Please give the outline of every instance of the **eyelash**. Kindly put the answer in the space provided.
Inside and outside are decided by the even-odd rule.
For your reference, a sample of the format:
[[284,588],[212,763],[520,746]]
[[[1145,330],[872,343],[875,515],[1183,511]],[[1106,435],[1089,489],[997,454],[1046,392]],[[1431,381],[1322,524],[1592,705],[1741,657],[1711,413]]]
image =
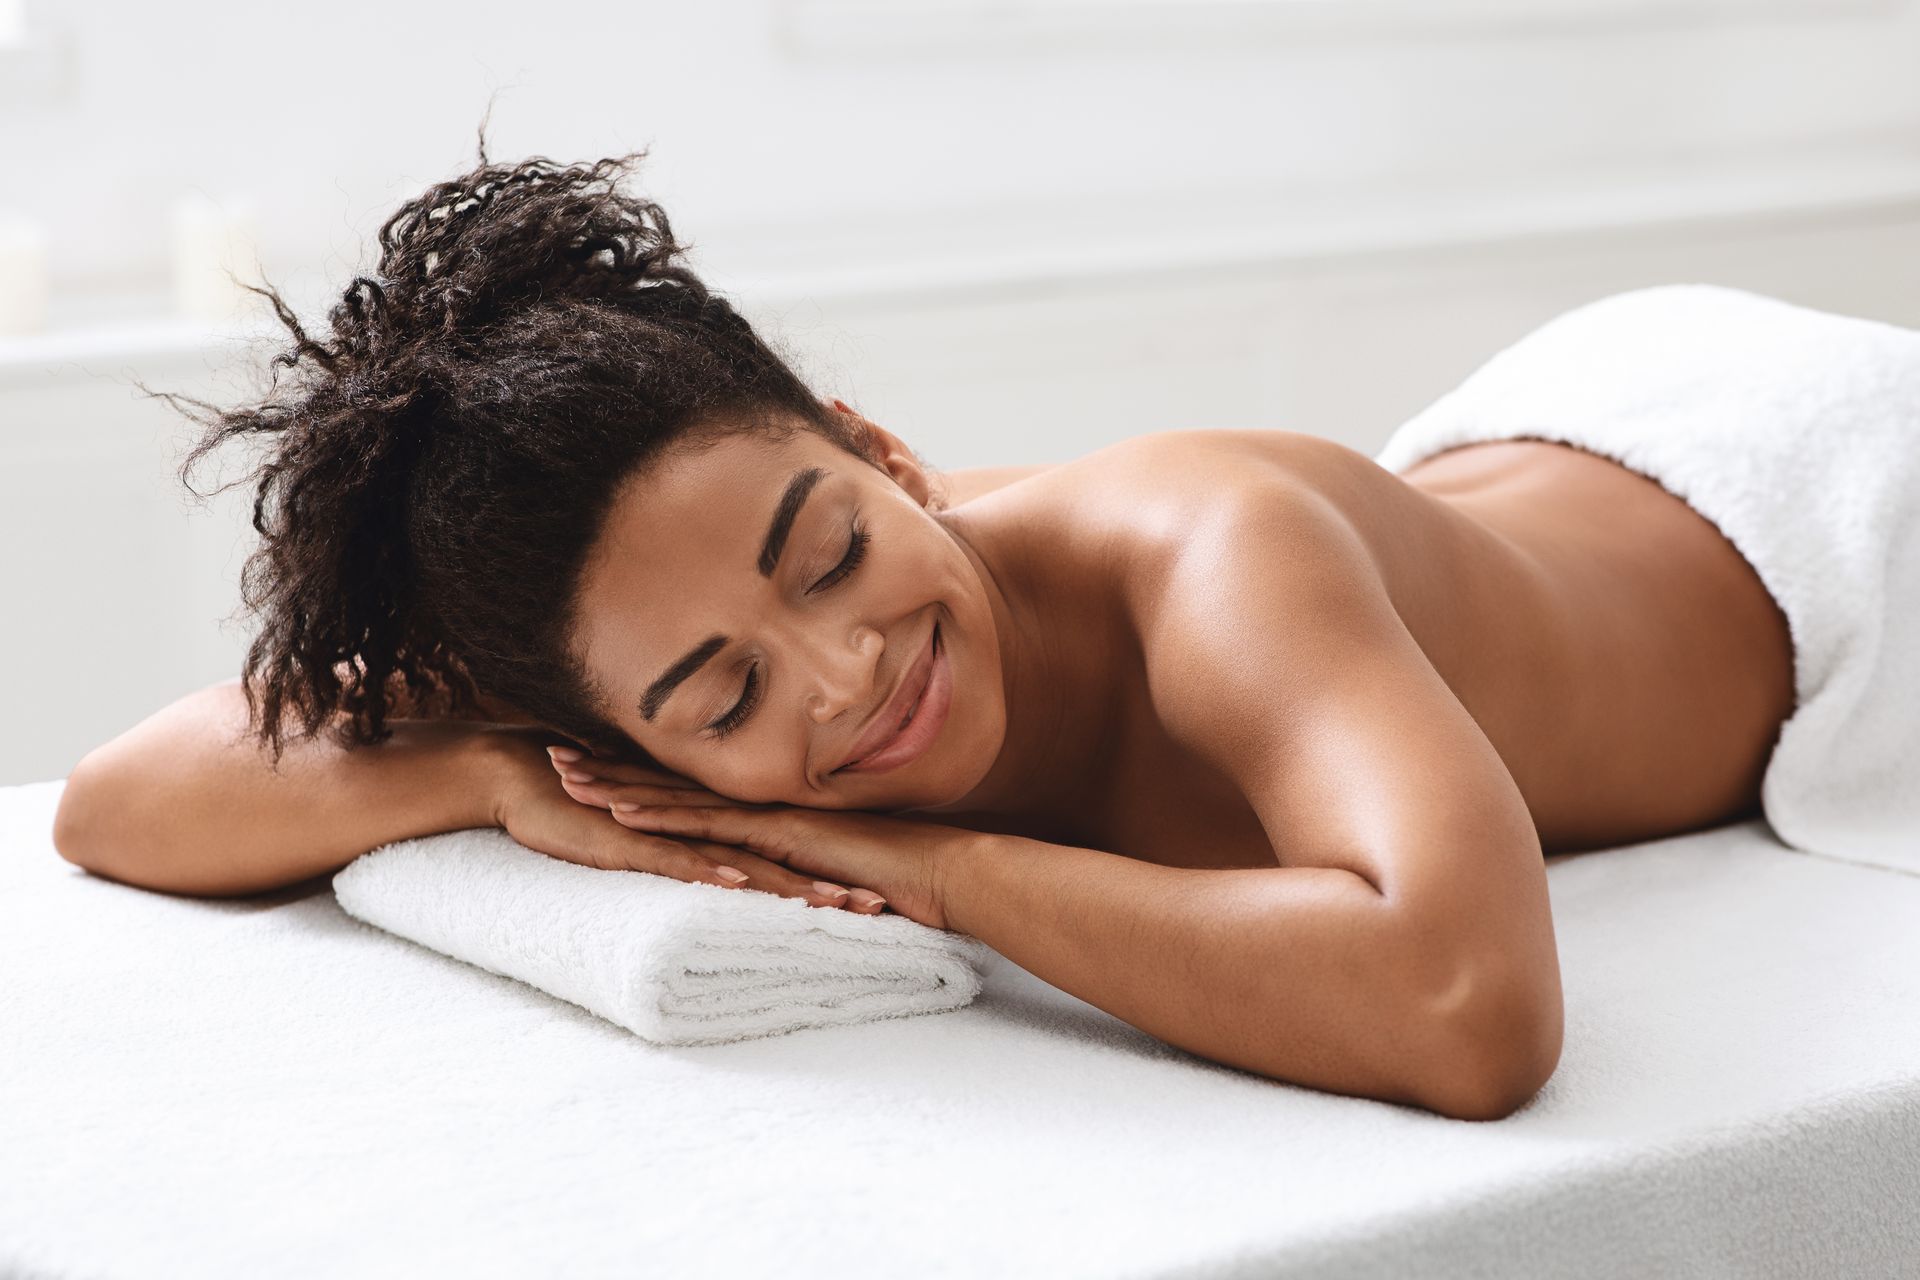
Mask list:
[[[856,520],[853,526],[847,551],[840,563],[817,583],[808,588],[807,594],[832,588],[850,575],[864,560],[870,538],[868,529]],[[740,727],[751,714],[758,702],[759,667],[749,669],[741,699],[719,720],[708,726],[716,737],[723,738]]]

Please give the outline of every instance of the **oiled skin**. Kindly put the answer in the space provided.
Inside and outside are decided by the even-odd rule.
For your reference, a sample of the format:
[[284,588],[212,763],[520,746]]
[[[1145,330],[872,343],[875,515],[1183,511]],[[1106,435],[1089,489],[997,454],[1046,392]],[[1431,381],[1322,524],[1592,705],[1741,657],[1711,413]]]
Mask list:
[[[1752,569],[1711,523],[1651,480],[1592,453],[1541,441],[1500,441],[1450,450],[1395,476],[1361,453],[1310,434],[1273,430],[1197,430],[1142,436],[1063,464],[955,470],[937,488],[956,510],[985,499],[994,506],[986,522],[1048,545],[1061,590],[1051,597],[1060,631],[1071,635],[1081,679],[1104,682],[1112,695],[1100,766],[1056,779],[1052,804],[1034,812],[942,815],[947,820],[1116,852],[1175,867],[1272,866],[1275,846],[1241,790],[1168,739],[1148,702],[1119,596],[1131,585],[1114,576],[1148,572],[1154,558],[1128,545],[1173,537],[1237,494],[1303,484],[1331,501],[1369,545],[1395,607],[1431,663],[1494,746],[1523,796],[1547,856],[1653,839],[1757,814],[1765,762],[1794,702],[1792,646],[1785,618]],[[1225,585],[1238,593],[1278,592],[1281,582],[1254,578]],[[501,722],[533,723],[508,706],[491,707]]]
[[[1323,1089],[1410,1101],[1467,1119],[1505,1116],[1540,1087],[1561,1052],[1562,999],[1541,855],[1625,843],[1716,824],[1754,811],[1767,756],[1794,699],[1787,625],[1749,567],[1706,521],[1652,482],[1590,454],[1538,442],[1490,443],[1439,456],[1397,478],[1357,452],[1317,437],[1284,431],[1185,431],[1139,437],[1057,466],[955,473],[938,530],[917,510],[886,512],[879,576],[805,614],[773,602],[768,631],[787,660],[850,618],[893,630],[957,600],[955,724],[1000,700],[1019,719],[991,756],[956,760],[957,729],[900,792],[988,759],[999,782],[905,814],[1047,842],[979,842],[996,853],[947,874],[955,920],[1041,975],[1194,1052]],[[255,832],[269,797],[252,764],[178,746],[213,740],[201,720],[174,718],[131,743],[121,778],[163,778],[149,760],[222,782],[203,801]],[[83,803],[56,830],[62,853],[92,868],[139,844]],[[206,819],[164,876],[173,888],[285,882],[279,871],[185,864],[208,840]],[[901,571],[962,547],[993,589],[992,626],[962,588]],[[360,809],[410,813],[420,831],[475,825],[472,814],[429,814],[392,793],[392,768],[362,777]],[[322,752],[294,809],[313,828],[351,778]],[[835,669],[789,677],[790,697],[833,684],[856,712],[861,672],[841,653]],[[473,760],[416,749],[426,791],[455,795]],[[878,501],[928,502],[926,481],[896,448]],[[797,779],[800,764],[775,736],[757,749],[762,776]],[[301,874],[342,863],[338,851],[286,839]],[[764,502],[760,485],[699,489],[701,502]],[[1167,963],[1227,936],[1199,977]],[[982,644],[1013,658],[1004,688],[980,656]],[[1167,875],[1161,868],[1262,869],[1215,876]],[[129,794],[111,772],[79,793]],[[146,884],[169,858],[151,858],[124,878]],[[493,719],[530,724],[512,708],[488,701]]]
[[[1692,830],[1757,813],[1760,780],[1780,726],[1794,706],[1792,651],[1786,621],[1752,569],[1711,523],[1649,479],[1580,449],[1536,441],[1502,441],[1449,451],[1395,476],[1359,453],[1318,437],[1285,431],[1189,431],[1146,437],[1057,466],[960,472],[949,478],[952,501],[1018,502],[1035,538],[1055,539],[1064,548],[1178,531],[1245,488],[1303,482],[1332,501],[1368,543],[1394,605],[1424,653],[1500,754],[1525,800],[1546,855],[1611,846]],[[1138,688],[1119,688],[1102,768],[1064,788],[1051,811],[980,822],[1176,866],[1272,866],[1275,847],[1242,793],[1167,739]],[[1061,622],[1088,651],[1087,671],[1125,670],[1125,637],[1101,601],[1083,602],[1077,617],[1063,598]],[[1256,594],[1279,586],[1247,579],[1231,589]],[[1119,555],[1107,564],[1150,564],[1152,558]]]

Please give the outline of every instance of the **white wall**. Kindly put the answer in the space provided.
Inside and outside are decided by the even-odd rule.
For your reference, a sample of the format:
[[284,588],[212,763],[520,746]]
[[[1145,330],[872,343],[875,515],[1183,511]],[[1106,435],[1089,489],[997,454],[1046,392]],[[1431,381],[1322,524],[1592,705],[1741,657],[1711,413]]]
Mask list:
[[939,466],[1061,459],[1139,431],[1214,424],[1315,430],[1364,449],[1506,342],[1560,309],[1622,287],[1706,279],[1920,327],[1920,10],[1898,0],[1351,0],[935,0],[888,6],[862,0],[445,6],[341,0],[322,15],[216,0],[166,5],[28,6],[28,43],[0,50],[0,215],[33,217],[47,230],[52,299],[47,333],[0,341],[0,583],[18,618],[1,636],[0,783],[61,776],[84,751],[185,692],[236,673],[247,636],[233,581],[247,544],[243,491],[196,511],[170,474],[192,431],[130,384],[238,397],[263,354],[170,317],[168,211],[188,191],[254,203],[264,270],[313,316],[371,259],[371,234],[394,203],[471,162],[474,130],[492,92],[491,155],[577,160],[653,144],[640,184],[664,201],[705,269],[793,351],[817,383],[903,433]]

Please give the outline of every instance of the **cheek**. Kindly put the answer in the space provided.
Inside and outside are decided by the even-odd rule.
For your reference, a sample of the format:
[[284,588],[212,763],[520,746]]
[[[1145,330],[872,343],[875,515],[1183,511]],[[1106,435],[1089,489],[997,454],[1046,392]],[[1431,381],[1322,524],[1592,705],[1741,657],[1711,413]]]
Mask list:
[[768,740],[740,743],[723,751],[724,759],[713,760],[703,772],[704,787],[730,798],[750,803],[761,803],[780,798],[776,793],[786,788],[795,768],[795,758],[805,759],[800,747]]
[[921,603],[939,601],[956,610],[967,607],[973,594],[970,563],[948,538],[937,533],[914,540],[910,549],[904,550],[887,567],[887,589],[892,596]]

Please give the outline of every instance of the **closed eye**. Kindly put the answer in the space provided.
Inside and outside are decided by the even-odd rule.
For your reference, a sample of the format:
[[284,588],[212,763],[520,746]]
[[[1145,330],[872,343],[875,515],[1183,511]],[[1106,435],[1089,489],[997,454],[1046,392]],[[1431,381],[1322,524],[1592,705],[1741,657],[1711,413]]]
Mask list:
[[857,568],[864,558],[869,540],[868,530],[856,520],[851,531],[847,552],[837,566],[807,590],[809,594],[830,588],[843,580]]
[[757,665],[749,669],[742,696],[730,711],[709,727],[717,737],[725,737],[739,727],[751,713],[758,700],[759,677]]
[[[806,590],[808,595],[828,589],[845,580],[863,561],[870,541],[869,531],[856,520],[851,532],[847,551],[837,566]],[[760,684],[759,666],[749,668],[741,697],[731,709],[708,727],[715,737],[723,738],[741,726],[751,714],[757,704]]]

